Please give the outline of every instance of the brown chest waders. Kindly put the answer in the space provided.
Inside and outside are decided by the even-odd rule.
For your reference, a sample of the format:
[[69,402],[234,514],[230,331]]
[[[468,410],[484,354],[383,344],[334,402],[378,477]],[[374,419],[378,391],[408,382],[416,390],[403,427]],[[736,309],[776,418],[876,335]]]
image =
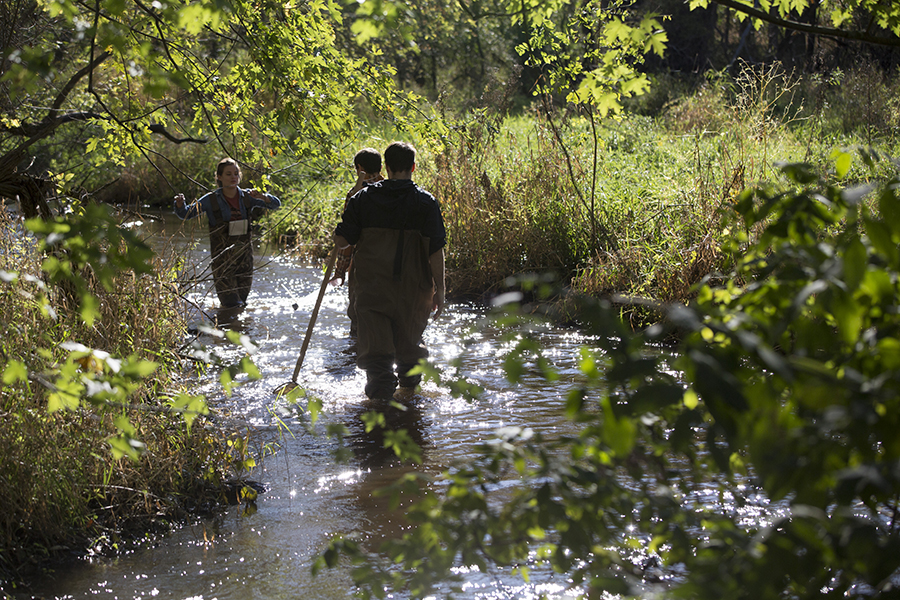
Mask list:
[[215,195],[212,199],[212,211],[216,221],[216,226],[210,222],[209,231],[212,269],[217,295],[222,307],[234,307],[246,302],[252,283],[253,262],[250,227],[244,235],[229,235],[229,222],[224,219],[218,199]]
[[417,231],[382,228],[364,228],[357,245],[350,277],[356,288],[355,307],[358,325],[357,364],[367,372],[366,394],[371,398],[391,398],[398,384],[403,387],[413,387],[419,383],[419,376],[410,377],[405,374],[421,359],[429,355],[422,338],[433,304],[433,279],[428,258],[429,240]]

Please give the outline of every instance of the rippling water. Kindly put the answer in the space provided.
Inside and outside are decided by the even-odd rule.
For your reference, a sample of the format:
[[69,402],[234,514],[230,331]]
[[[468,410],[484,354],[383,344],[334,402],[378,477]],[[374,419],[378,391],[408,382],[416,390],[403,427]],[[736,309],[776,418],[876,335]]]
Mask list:
[[[289,419],[290,433],[279,427],[273,389],[290,380],[322,277],[321,270],[290,258],[259,255],[248,308],[227,325],[248,335],[260,348],[253,358],[263,378],[242,383],[229,398],[223,393],[215,370],[190,383],[222,414],[252,431],[255,442],[278,448],[249,475],[267,488],[258,498],[256,514],[241,516],[241,507],[230,508],[114,558],[96,556],[58,570],[35,587],[36,595],[48,598],[318,599],[347,598],[352,585],[346,569],[331,569],[312,579],[310,565],[332,536],[353,534],[372,541],[401,534],[405,523],[375,492],[413,468],[396,464],[363,439],[358,417],[365,409],[364,374],[356,368],[348,331],[346,288],[328,288],[298,381],[325,402],[324,422],[342,422],[350,429],[354,458],[344,464],[333,459],[334,441],[308,433]],[[568,384],[547,386],[538,375],[528,375],[515,387],[505,381],[500,363],[507,343],[495,328],[482,324],[483,309],[457,303],[425,332],[433,362],[443,366],[463,352],[464,340],[468,340],[463,367],[487,391],[476,403],[452,398],[447,391],[427,382],[401,423],[423,442],[424,464],[416,468],[433,475],[471,454],[472,446],[488,438],[500,427],[519,424],[557,434],[574,429],[563,415],[566,391],[577,381],[577,348],[586,341],[572,330],[548,328],[539,336],[548,356]],[[460,569],[469,598],[508,598],[565,597],[566,580],[538,569],[527,586],[518,577]],[[209,261],[203,225],[167,220],[165,227],[153,226],[153,242],[160,248],[173,244],[188,251],[187,270],[201,276]],[[199,306],[214,307],[214,296],[207,281],[196,287],[191,296]],[[240,351],[206,334],[198,340],[225,356],[238,357]]]
[[[364,373],[356,368],[348,329],[346,287],[328,287],[298,381],[325,403],[324,423],[338,421],[350,428],[354,457],[344,464],[333,459],[334,442],[324,436],[308,434],[296,421],[289,420],[290,433],[278,426],[274,388],[290,380],[323,274],[321,269],[284,256],[266,256],[264,248],[256,258],[257,269],[247,309],[232,319],[226,327],[247,334],[259,347],[253,358],[263,378],[244,381],[226,397],[213,370],[190,385],[225,417],[252,431],[256,445],[270,444],[277,449],[248,476],[267,487],[257,500],[258,512],[244,517],[238,505],[115,557],[91,556],[73,566],[62,567],[35,584],[32,593],[44,598],[220,598],[347,598],[351,588],[349,574],[341,569],[327,570],[314,578],[309,574],[312,561],[335,534],[355,534],[372,541],[401,534],[405,523],[376,492],[414,467],[398,465],[363,439],[358,416],[365,410]],[[470,454],[471,447],[506,425],[526,425],[547,430],[565,430],[571,427],[562,414],[565,386],[545,387],[537,375],[512,388],[503,377],[500,360],[505,343],[493,328],[481,326],[483,308],[455,303],[424,334],[434,363],[444,365],[462,353],[464,340],[469,340],[463,367],[487,392],[475,403],[452,398],[447,391],[427,382],[413,400],[402,424],[424,443],[424,464],[415,468],[434,475]],[[143,227],[158,250],[173,246],[187,255],[186,274],[208,279],[208,248],[203,223],[178,221],[166,215],[164,225],[148,221]],[[525,586],[519,578],[461,569],[471,598],[529,598],[544,593],[559,595],[566,583],[548,574],[543,581]],[[570,330],[549,329],[541,335],[549,357],[566,377],[577,373],[576,350],[583,340]],[[212,311],[216,304],[210,281],[202,281],[189,294],[199,307]],[[211,336],[203,335],[197,340],[226,358],[237,358],[241,351]],[[205,320],[198,311],[196,322]]]

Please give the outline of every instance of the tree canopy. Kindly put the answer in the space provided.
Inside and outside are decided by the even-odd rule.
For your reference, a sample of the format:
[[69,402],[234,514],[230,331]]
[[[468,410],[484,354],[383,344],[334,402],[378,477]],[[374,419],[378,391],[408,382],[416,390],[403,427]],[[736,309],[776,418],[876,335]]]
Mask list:
[[[749,17],[756,21],[755,25],[758,29],[764,21],[779,27],[817,35],[891,46],[900,46],[900,8],[894,3],[887,3],[870,0],[856,0],[836,2],[827,0],[819,2],[780,0],[752,3],[739,0],[690,0],[691,8],[708,7],[711,2],[735,11],[743,19]],[[826,19],[831,25],[816,23],[816,14],[827,14]],[[799,21],[791,16],[803,17],[813,12],[813,17],[807,22]]]
[[[5,3],[2,7],[5,27],[0,124],[0,194],[8,198],[19,196],[29,214],[38,214],[41,201],[36,188],[47,171],[64,187],[74,173],[109,161],[120,166],[132,156],[142,156],[158,167],[170,160],[151,140],[164,138],[169,144],[216,143],[224,155],[236,156],[256,177],[274,170],[278,157],[284,157],[280,164],[330,158],[354,125],[357,101],[368,101],[379,115],[392,112],[398,100],[392,80],[392,67],[362,58],[350,58],[335,47],[335,26],[341,22],[339,5],[331,0],[316,0],[293,3],[228,1],[152,2],[114,0],[91,4],[65,1]],[[84,164],[58,168],[35,150],[72,125],[80,129],[69,141],[83,149]]]

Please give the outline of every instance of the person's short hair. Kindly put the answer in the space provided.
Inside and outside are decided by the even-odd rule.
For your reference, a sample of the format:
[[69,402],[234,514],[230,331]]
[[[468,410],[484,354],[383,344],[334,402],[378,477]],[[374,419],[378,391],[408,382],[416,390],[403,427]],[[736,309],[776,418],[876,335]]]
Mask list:
[[385,166],[393,172],[402,172],[411,171],[415,164],[416,152],[415,148],[409,143],[395,141],[388,146],[384,153]]
[[380,153],[376,150],[372,148],[363,148],[356,153],[354,157],[354,165],[363,169],[366,173],[371,174],[379,173],[382,168],[382,158]]
[[221,187],[221,176],[226,166],[233,166],[237,168],[239,175],[242,175],[242,171],[239,165],[234,159],[230,158],[224,158],[219,161],[217,166],[216,173],[216,180],[217,184]]

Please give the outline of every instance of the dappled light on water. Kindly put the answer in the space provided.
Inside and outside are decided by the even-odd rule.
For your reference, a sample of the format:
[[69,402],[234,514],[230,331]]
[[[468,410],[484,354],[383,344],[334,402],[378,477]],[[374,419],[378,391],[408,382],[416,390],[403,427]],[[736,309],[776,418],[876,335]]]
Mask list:
[[[232,315],[220,315],[220,326],[245,335],[248,343],[238,346],[203,332],[203,324],[216,317],[209,281],[193,288],[188,340],[219,356],[225,364],[236,362],[250,350],[261,377],[254,381],[241,374],[230,394],[223,391],[217,367],[197,372],[186,362],[185,383],[192,393],[205,394],[219,421],[250,434],[250,451],[263,457],[245,477],[261,486],[254,513],[235,503],[164,536],[139,544],[113,558],[95,555],[56,570],[35,585],[34,593],[47,598],[268,598],[346,598],[353,587],[347,566],[325,570],[313,579],[309,569],[333,535],[352,536],[367,546],[398,536],[409,528],[402,509],[415,498],[402,498],[396,508],[381,490],[413,471],[434,476],[471,456],[474,445],[493,438],[497,429],[514,426],[531,428],[551,437],[576,432],[564,415],[565,393],[579,381],[578,348],[587,341],[573,330],[546,328],[536,333],[547,359],[560,374],[563,384],[546,384],[537,368],[525,372],[517,386],[505,381],[501,357],[511,344],[495,326],[483,324],[484,309],[457,303],[425,331],[432,361],[443,369],[459,357],[461,372],[486,390],[482,398],[472,402],[457,398],[432,382],[425,382],[420,392],[400,399],[404,408],[388,418],[392,427],[405,428],[423,448],[422,465],[403,465],[365,430],[360,417],[371,408],[363,393],[365,374],[356,368],[353,341],[348,334],[346,288],[328,286],[298,380],[310,396],[320,399],[324,408],[314,433],[300,410],[274,395],[275,388],[290,381],[323,273],[321,269],[284,257],[259,257],[247,309]],[[550,572],[536,556],[530,566],[530,582],[504,569],[487,572],[463,566],[456,570],[468,598],[574,598],[571,581]],[[338,443],[323,434],[325,426],[338,423],[346,427],[346,461],[335,460]],[[187,264],[200,272],[206,264],[201,244],[187,253]],[[769,507],[747,507],[747,518],[760,521]],[[632,560],[650,562],[645,552],[636,550]],[[716,504],[724,500],[713,496],[697,501]]]

